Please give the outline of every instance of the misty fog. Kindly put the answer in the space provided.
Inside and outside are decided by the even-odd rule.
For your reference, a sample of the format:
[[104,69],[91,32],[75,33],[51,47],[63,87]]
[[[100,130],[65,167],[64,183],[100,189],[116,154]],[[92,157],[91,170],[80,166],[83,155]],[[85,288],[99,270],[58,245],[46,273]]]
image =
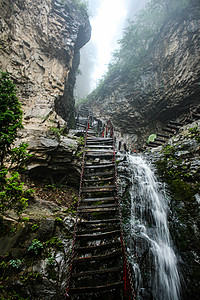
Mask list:
[[105,73],[107,69],[107,66],[112,57],[112,53],[118,46],[117,42],[122,36],[123,28],[127,26],[127,19],[133,19],[138,10],[142,9],[149,0],[88,0],[88,5],[90,18],[90,22],[92,27],[92,35],[91,39],[81,50],[81,62],[79,68],[82,74],[77,76],[75,95],[76,98],[84,98],[94,89],[100,79]]

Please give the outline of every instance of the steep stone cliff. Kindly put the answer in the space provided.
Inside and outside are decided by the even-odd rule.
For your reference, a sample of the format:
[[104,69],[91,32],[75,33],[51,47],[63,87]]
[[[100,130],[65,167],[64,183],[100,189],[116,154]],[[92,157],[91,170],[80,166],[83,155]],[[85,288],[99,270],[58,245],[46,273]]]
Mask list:
[[182,299],[198,299],[199,291],[200,265],[199,267],[200,255],[199,242],[200,238],[199,221],[200,212],[199,208],[200,202],[200,121],[196,121],[191,124],[186,125],[181,128],[178,134],[169,140],[164,147],[158,147],[148,153],[156,165],[160,175],[167,184],[170,191],[170,211],[169,218],[170,232],[175,246],[176,246],[179,258],[179,267],[182,283]]
[[0,14],[1,18],[0,23],[1,38],[0,45],[0,68],[4,70],[6,69],[10,72],[15,83],[19,91],[19,98],[22,103],[24,112],[24,123],[26,127],[42,125],[45,118],[53,112],[55,117],[56,113],[62,117],[68,123],[73,122],[74,106],[72,93],[73,89],[75,72],[78,66],[79,56],[79,49],[90,39],[90,27],[87,14],[78,10],[72,1],[65,1],[66,4],[61,4],[61,1],[42,0],[32,1],[26,0],[4,1],[2,0]]
[[[200,121],[196,121],[191,124],[185,125],[181,127],[178,133],[166,142],[164,146],[146,150],[143,154],[135,154],[135,159],[140,161],[140,155],[150,164],[160,182],[160,188],[165,188],[165,192],[167,196],[167,212],[168,224],[173,247],[177,256],[178,264],[178,270],[180,275],[181,285],[180,300],[199,299],[200,287],[199,288],[200,271],[200,250],[199,246],[200,236],[200,228],[199,224],[200,216]],[[137,293],[141,292],[141,299],[153,299],[152,292],[154,293],[151,279],[155,271],[151,269],[153,264],[151,253],[153,247],[146,245],[145,239],[141,238],[139,231],[136,230],[137,234],[131,240],[129,225],[131,228],[139,212],[146,221],[146,217],[141,213],[142,209],[142,203],[137,191],[137,181],[142,172],[138,170],[137,176],[133,177],[133,168],[137,168],[136,164],[134,167],[126,157],[121,154],[118,158],[118,176],[120,192],[123,203],[123,213],[125,230],[128,245],[134,244],[130,256],[134,257],[133,261],[138,263],[141,273],[138,272],[137,267],[133,270],[137,279],[137,271],[141,276],[141,287],[136,279],[135,289]],[[144,235],[148,236],[155,226],[154,221],[152,226],[152,219],[148,216],[151,220]],[[131,188],[134,194],[138,195],[132,201],[130,192]],[[148,183],[144,180],[143,185],[148,187]],[[139,189],[143,189],[142,184]],[[139,205],[140,209],[135,208]],[[148,207],[148,202],[145,206]],[[142,226],[139,220],[140,227]],[[170,253],[165,253],[166,256]]]
[[[48,165],[53,155],[60,159],[64,152],[67,157],[73,155],[74,140],[70,148],[70,140],[63,136],[59,141],[51,132],[65,127],[66,131],[74,125],[74,116],[75,112],[74,105],[73,90],[75,82],[75,77],[79,62],[79,50],[90,38],[91,30],[87,14],[81,7],[76,5],[76,1],[68,0],[64,1],[48,0],[43,1],[17,0],[0,0],[0,69],[9,71],[14,82],[18,90],[18,95],[24,112],[24,116],[23,120],[24,130],[20,132],[20,138],[17,143],[24,141],[29,143],[29,149],[35,156],[35,162],[28,168],[39,166],[43,167]],[[69,165],[71,162],[68,158]]]
[[134,78],[130,79],[129,74],[121,74],[120,70],[116,70],[112,76],[108,76],[102,86],[96,93],[92,93],[89,97],[89,105],[97,116],[103,118],[111,119],[120,133],[127,134],[133,144],[142,145],[149,135],[162,127],[169,120],[176,119],[188,112],[189,108],[195,108],[200,102],[199,94],[200,90],[200,31],[200,5],[198,1],[192,1],[189,6],[181,15],[177,14],[168,19],[158,35],[155,38],[146,56],[142,58],[139,64],[138,74],[134,74]]
[[79,62],[79,50],[89,39],[91,30],[87,14],[78,1],[72,0],[59,1],[49,0],[0,0],[0,67],[3,71],[8,70],[17,88],[17,92],[24,113],[23,120],[24,129],[20,130],[16,146],[23,142],[29,142],[28,150],[33,155],[27,166],[26,172],[20,176],[26,183],[24,189],[28,187],[33,189],[33,193],[28,202],[28,207],[20,217],[10,210],[6,212],[6,216],[0,215],[0,272],[1,282],[0,291],[1,299],[60,299],[65,297],[65,291],[67,283],[67,276],[74,222],[73,216],[75,211],[77,202],[80,171],[80,163],[82,139],[77,132],[69,129],[73,127],[75,110],[74,108],[73,89],[75,82],[75,77]]

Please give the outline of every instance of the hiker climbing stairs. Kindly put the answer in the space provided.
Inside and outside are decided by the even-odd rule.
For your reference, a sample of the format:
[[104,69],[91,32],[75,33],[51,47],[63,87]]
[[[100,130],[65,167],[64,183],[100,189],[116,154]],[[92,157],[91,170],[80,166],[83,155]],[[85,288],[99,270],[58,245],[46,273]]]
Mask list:
[[134,299],[133,285],[131,278],[130,269],[128,263],[123,235],[121,211],[119,203],[118,194],[116,172],[114,130],[110,121],[99,138],[90,127],[88,119],[86,134],[84,151],[77,212],[77,218],[74,233],[74,238],[68,283],[67,296],[71,299],[116,299]]

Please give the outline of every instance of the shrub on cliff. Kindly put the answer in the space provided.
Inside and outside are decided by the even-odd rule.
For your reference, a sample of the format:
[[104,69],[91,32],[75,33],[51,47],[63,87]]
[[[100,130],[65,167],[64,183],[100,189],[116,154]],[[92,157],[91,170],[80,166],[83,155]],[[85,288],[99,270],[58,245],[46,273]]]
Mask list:
[[86,2],[81,0],[73,0],[73,1],[79,10],[82,10],[87,12],[88,11],[88,7]]
[[[82,0],[72,0],[72,4],[73,2],[76,6],[78,10],[87,12],[88,14],[88,6],[86,1]],[[67,1],[66,0],[62,0],[59,2],[63,5],[65,5]]]
[[6,211],[13,208],[18,215],[26,208],[27,204],[28,197],[32,191],[24,191],[23,184],[20,180],[20,176],[17,171],[23,169],[25,162],[30,156],[26,151],[28,144],[23,143],[18,147],[13,147],[13,144],[17,136],[17,130],[23,128],[22,121],[22,112],[20,103],[16,95],[16,89],[10,78],[9,72],[1,72],[0,79],[0,213],[4,215]]
[[190,0],[151,0],[146,4],[145,8],[139,11],[134,20],[129,21],[129,26],[125,28],[122,39],[119,41],[120,49],[114,53],[114,60],[121,69],[126,72],[128,71],[130,75],[134,76],[135,72],[136,65],[138,65],[141,59],[147,52],[153,41],[155,37],[159,32],[166,20],[172,17],[176,14],[181,12],[188,4]]
[[165,22],[176,15],[181,14],[190,2],[190,0],[152,0],[147,2],[146,6],[141,10],[137,14],[133,20],[129,20],[129,25],[124,30],[122,38],[118,42],[120,47],[113,54],[113,58],[108,66],[108,71],[100,82],[97,88],[93,93],[93,95],[99,94],[103,95],[106,84],[112,81],[120,76],[124,80],[128,80],[132,81],[136,79],[140,76],[144,66],[142,64],[142,59],[148,52],[152,44]]
[[2,166],[5,158],[9,152],[12,144],[16,138],[18,129],[22,128],[22,112],[20,104],[18,99],[16,95],[16,90],[14,85],[10,79],[8,72],[1,72],[0,81],[0,156],[1,166]]

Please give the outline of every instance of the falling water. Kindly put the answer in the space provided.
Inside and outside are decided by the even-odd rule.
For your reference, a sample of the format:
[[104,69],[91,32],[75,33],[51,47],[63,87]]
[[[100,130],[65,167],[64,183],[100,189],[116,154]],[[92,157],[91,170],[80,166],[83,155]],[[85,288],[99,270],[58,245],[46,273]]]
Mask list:
[[[180,281],[177,266],[177,260],[171,244],[167,221],[168,201],[162,184],[157,181],[150,165],[146,162],[142,156],[138,155],[130,156],[128,157],[131,176],[131,189],[130,187],[131,203],[130,240],[129,249],[135,278],[137,294],[137,299],[150,299],[152,298],[158,300],[176,300],[180,299]],[[151,290],[151,296],[149,296],[149,291],[145,291],[143,287],[144,276],[143,265],[145,264],[149,264],[148,268],[151,270],[150,276],[147,275],[145,280],[149,282],[149,290]],[[149,262],[143,257],[149,257]]]

